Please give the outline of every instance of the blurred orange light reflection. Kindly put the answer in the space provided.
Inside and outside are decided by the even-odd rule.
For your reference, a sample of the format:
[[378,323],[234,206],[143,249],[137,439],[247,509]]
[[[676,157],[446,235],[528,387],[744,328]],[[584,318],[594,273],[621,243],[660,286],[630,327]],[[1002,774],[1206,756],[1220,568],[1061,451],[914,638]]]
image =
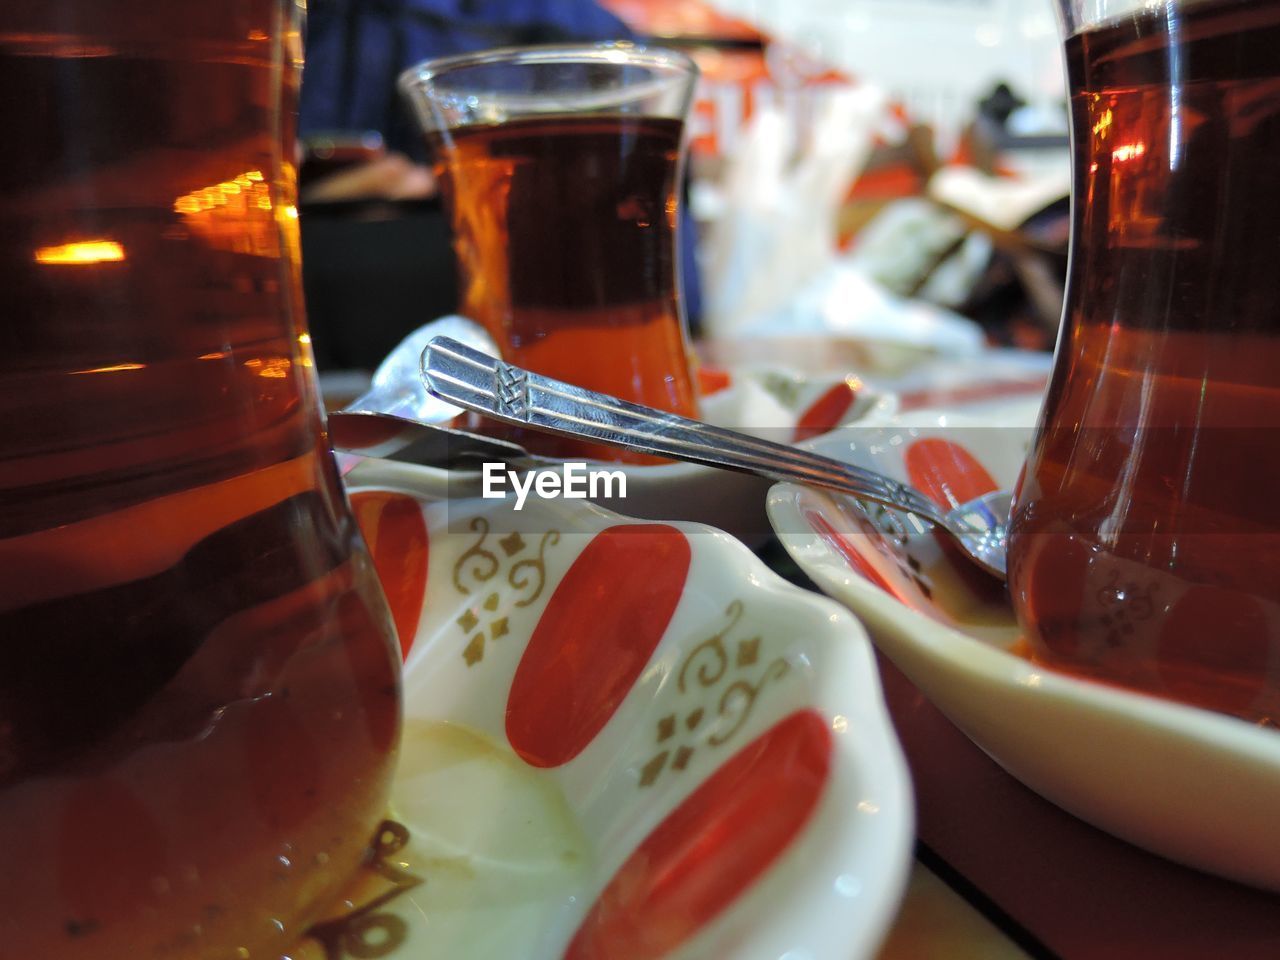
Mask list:
[[35,261],[43,264],[80,265],[122,261],[126,259],[124,247],[119,242],[103,239],[94,239],[38,248],[35,252]]
[[1125,162],[1145,154],[1146,150],[1146,146],[1145,142],[1140,141],[1135,143],[1121,145],[1112,151],[1112,157],[1115,162]]
[[260,169],[243,172],[224,181],[199,188],[176,198],[173,207],[193,233],[217,249],[256,256],[275,257],[280,255],[279,228],[273,217],[272,187]]
[[72,375],[96,374],[136,370],[145,369],[146,364],[133,362],[128,362],[108,366],[72,371]]
[[274,358],[256,358],[245,361],[244,365],[261,377],[276,379],[288,378],[292,364],[291,359],[280,357]]

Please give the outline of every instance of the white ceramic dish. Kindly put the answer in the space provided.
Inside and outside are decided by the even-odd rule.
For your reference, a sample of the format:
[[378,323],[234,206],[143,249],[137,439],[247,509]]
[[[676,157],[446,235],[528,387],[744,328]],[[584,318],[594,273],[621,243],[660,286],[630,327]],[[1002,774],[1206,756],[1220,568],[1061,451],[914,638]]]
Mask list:
[[[1280,734],[1228,717],[1056,673],[1019,656],[1018,631],[1004,590],[950,562],[930,533],[896,529],[885,515],[874,516],[848,500],[784,483],[771,491],[767,510],[779,537],[798,564],[825,591],[843,602],[866,623],[877,646],[963,731],[1014,776],[1046,798],[1096,826],[1168,858],[1253,885],[1280,891],[1280,832],[1274,813],[1280,806]],[[1020,470],[1037,404],[1033,399],[970,418],[927,412],[906,415],[881,428],[845,428],[813,441],[816,450],[917,482],[951,482],[973,496],[994,485],[1011,486]]]
[[701,525],[635,522],[581,501],[530,501],[517,513],[508,501],[442,500],[442,475],[422,468],[370,460],[351,468],[345,479],[406,647],[406,723],[391,815],[369,872],[293,960],[339,955],[403,958],[643,958],[647,957],[842,958],[872,956],[897,907],[911,855],[911,796],[905,768],[883,705],[870,649],[860,625],[837,604],[783,583],[737,541]]

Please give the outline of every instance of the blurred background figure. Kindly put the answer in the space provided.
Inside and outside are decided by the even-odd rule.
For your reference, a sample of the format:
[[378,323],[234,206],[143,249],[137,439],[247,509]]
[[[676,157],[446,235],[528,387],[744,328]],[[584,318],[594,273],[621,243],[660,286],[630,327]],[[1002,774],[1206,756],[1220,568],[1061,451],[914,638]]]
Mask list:
[[434,196],[437,188],[435,179],[429,167],[411,159],[402,152],[387,152],[381,132],[367,129],[362,133],[311,133],[303,142],[304,155],[299,174],[300,193],[304,202],[319,203],[366,199],[403,200],[420,199]]
[[411,116],[400,101],[395,82],[402,71],[422,60],[498,47],[627,38],[633,35],[623,22],[591,0],[314,0],[309,5],[305,75],[301,99],[300,135],[305,138],[332,131],[380,131],[386,149],[420,161],[426,160],[423,138]]
[[[300,133],[304,151],[299,173],[307,307],[317,361],[322,371],[371,370],[404,335],[433,318],[454,311],[457,298],[455,268],[446,218],[434,185],[424,140],[395,86],[400,72],[426,59],[505,46],[624,39],[634,36],[621,19],[589,0],[315,0],[309,5],[306,62],[301,99]],[[696,316],[698,299],[693,237],[686,228],[684,271],[689,312]]]
[[[689,197],[683,226],[682,262],[689,319],[696,335],[736,339],[754,334],[908,338],[915,346],[986,343],[1048,349],[1056,334],[1065,266],[1068,166],[1063,84],[1051,4],[1044,0],[995,0],[960,11],[950,0],[919,0],[909,5],[863,0],[312,0],[302,101],[302,229],[308,308],[321,372],[370,371],[407,332],[457,307],[456,275],[449,231],[420,134],[394,86],[400,71],[427,58],[508,45],[632,38],[685,50],[703,72],[690,119]],[[871,115],[831,107],[861,87],[880,91],[883,108]],[[818,119],[866,127],[857,136],[814,129]],[[767,115],[790,139],[781,147],[756,129]],[[814,157],[843,140],[849,156],[831,155],[829,169]],[[812,188],[816,170],[832,181],[824,199]],[[754,302],[750,287],[770,288],[775,303]],[[772,178],[742,174],[767,168],[782,171]],[[848,167],[848,183],[836,183],[835,171]],[[788,269],[787,258],[810,265],[808,270]]]

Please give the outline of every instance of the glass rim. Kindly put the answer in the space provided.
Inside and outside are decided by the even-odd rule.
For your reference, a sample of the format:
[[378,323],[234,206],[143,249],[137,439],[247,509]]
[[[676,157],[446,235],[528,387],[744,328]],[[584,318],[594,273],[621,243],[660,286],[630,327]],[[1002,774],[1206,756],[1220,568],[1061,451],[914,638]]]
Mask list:
[[564,43],[500,47],[427,59],[406,69],[398,76],[397,87],[406,94],[422,88],[436,78],[463,68],[500,64],[519,65],[612,63],[672,70],[697,79],[701,73],[695,61],[687,54],[671,48],[626,40],[613,40],[588,43]]

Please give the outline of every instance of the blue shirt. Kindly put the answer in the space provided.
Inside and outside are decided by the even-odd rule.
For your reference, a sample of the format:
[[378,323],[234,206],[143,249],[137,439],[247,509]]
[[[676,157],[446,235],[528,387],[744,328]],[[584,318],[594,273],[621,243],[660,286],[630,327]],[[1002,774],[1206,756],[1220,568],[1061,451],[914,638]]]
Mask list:
[[[504,46],[634,38],[623,22],[591,0],[311,0],[308,12],[305,65],[300,100],[299,133],[380,131],[388,148],[423,161],[426,143],[395,83],[406,68],[430,58]],[[684,300],[690,321],[696,324],[701,312],[700,286],[695,256],[696,237],[692,221],[682,206],[680,234]]]
[[383,134],[388,148],[422,159],[426,146],[395,86],[400,72],[426,59],[502,46],[631,38],[632,34],[622,21],[590,0],[313,0],[308,13],[306,56],[300,108],[300,133],[376,130]]

